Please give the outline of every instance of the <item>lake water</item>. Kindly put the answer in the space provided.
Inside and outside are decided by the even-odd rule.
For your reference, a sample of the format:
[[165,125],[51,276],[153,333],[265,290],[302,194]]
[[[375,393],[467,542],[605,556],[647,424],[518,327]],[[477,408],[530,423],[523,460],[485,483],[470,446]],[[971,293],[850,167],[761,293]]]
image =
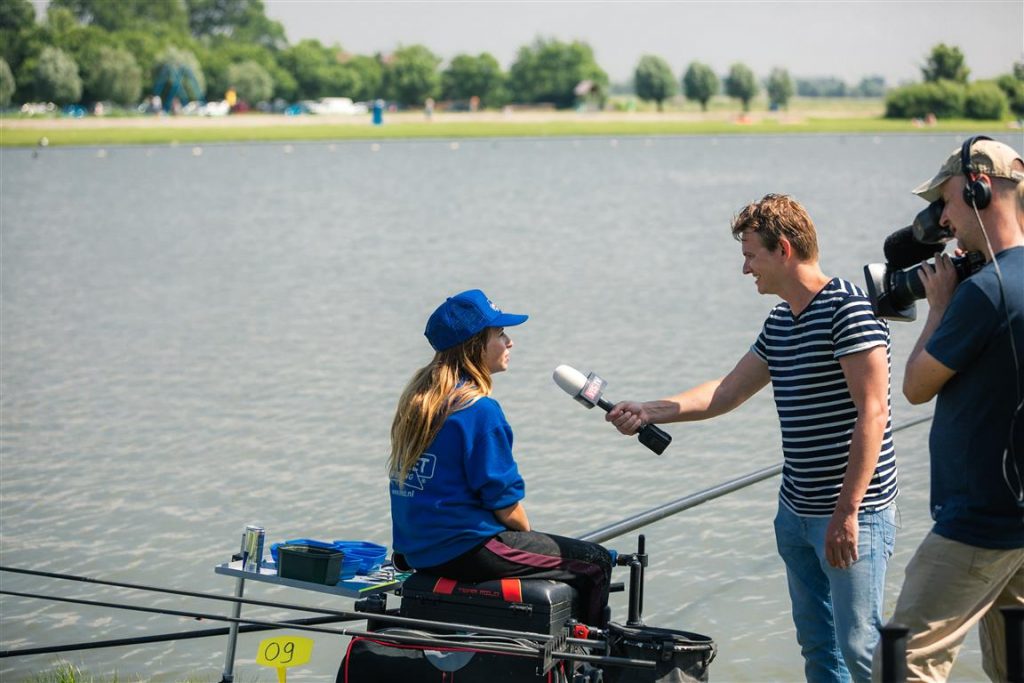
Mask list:
[[[504,310],[530,313],[530,322],[513,330],[512,369],[496,378],[495,391],[515,431],[515,452],[528,486],[526,505],[535,528],[569,535],[585,533],[645,509],[780,461],[779,436],[770,390],[714,422],[667,426],[675,441],[660,458],[611,429],[598,411],[584,411],[552,383],[551,371],[562,362],[606,377],[610,400],[657,398],[725,373],[746,350],[775,300],[757,295],[727,226],[740,207],[768,192],[791,193],[807,206],[818,227],[825,271],[863,284],[862,265],[882,259],[882,240],[924,206],[909,193],[962,139],[956,135],[766,136],[231,145],[23,150],[3,149],[0,248],[0,551],[4,565],[229,595],[234,582],[212,571],[235,551],[245,523],[261,521],[271,542],[296,537],[391,541],[384,467],[395,400],[412,372],[431,358],[421,330],[432,307],[454,292],[479,286]],[[778,479],[772,479],[645,528],[652,560],[646,588],[646,622],[710,635],[720,646],[713,681],[800,681],[802,667],[772,529]],[[1,596],[0,648],[15,649],[209,627],[185,619]],[[63,658],[93,674],[128,680],[220,680],[225,637],[67,653]],[[888,581],[891,609],[911,553],[928,529],[926,424],[897,434],[901,530]],[[3,589],[226,614],[220,603],[1,573]],[[899,394],[902,368],[921,326],[894,322],[894,423],[930,414],[931,406],[910,407]],[[311,664],[291,671],[295,680],[332,681],[344,641],[318,634]],[[348,609],[350,601],[255,583],[247,597]],[[237,681],[274,681],[275,672],[253,664],[260,633],[239,639]],[[17,681],[54,666],[59,655],[0,659],[0,678]],[[953,680],[982,680],[976,637],[971,635]],[[306,615],[251,607],[244,614],[265,619]],[[613,595],[615,617],[625,620],[625,597]],[[629,551],[636,534],[607,543]]]

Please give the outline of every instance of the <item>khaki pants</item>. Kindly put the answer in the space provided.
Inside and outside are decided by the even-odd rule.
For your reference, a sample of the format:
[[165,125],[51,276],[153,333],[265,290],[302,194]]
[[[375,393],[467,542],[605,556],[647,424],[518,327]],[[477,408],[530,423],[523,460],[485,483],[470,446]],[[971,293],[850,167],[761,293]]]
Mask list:
[[[1024,549],[996,550],[974,547],[929,532],[907,566],[905,579],[891,622],[908,627],[907,650],[907,681],[946,681],[967,633],[974,624],[980,622],[980,637],[984,670],[992,681],[1007,680],[1004,619],[998,609],[1005,606],[1024,605]],[[874,678],[879,681],[881,669],[879,647],[873,661]]]

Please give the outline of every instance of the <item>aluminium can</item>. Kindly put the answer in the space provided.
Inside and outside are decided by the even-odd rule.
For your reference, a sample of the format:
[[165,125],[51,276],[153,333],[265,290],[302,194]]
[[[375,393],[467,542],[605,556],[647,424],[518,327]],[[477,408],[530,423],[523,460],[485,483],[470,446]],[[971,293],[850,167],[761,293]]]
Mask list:
[[264,550],[265,530],[263,526],[253,524],[249,524],[245,528],[242,538],[241,551],[243,562],[243,571],[249,571],[258,572],[261,565]]

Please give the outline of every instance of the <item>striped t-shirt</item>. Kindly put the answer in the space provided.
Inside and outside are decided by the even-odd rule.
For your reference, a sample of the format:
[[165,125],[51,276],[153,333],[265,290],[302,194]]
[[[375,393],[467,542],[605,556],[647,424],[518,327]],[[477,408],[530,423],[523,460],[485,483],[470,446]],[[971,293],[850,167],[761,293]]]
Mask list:
[[[830,516],[834,511],[845,475],[857,413],[838,358],[884,345],[891,368],[890,334],[887,324],[874,315],[869,301],[861,290],[849,282],[834,277],[795,319],[788,303],[782,302],[772,310],[751,350],[768,364],[781,427],[784,462],[780,499],[798,516]],[[895,456],[891,433],[891,398],[889,394],[890,417],[887,423],[876,468],[860,507],[860,511],[875,511],[889,507],[898,493]]]

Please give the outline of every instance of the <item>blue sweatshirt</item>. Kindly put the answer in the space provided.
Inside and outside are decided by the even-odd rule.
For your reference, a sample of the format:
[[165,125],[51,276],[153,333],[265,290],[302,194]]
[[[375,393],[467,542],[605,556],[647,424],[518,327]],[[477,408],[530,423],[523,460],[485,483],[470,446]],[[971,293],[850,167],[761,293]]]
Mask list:
[[489,397],[482,397],[470,406],[449,415],[435,438],[414,465],[401,489],[393,479],[390,483],[390,492],[394,550],[403,555],[413,568],[437,566],[453,559],[507,529],[494,518],[493,511],[511,506],[525,496],[525,486],[512,455],[513,434],[498,403]]

